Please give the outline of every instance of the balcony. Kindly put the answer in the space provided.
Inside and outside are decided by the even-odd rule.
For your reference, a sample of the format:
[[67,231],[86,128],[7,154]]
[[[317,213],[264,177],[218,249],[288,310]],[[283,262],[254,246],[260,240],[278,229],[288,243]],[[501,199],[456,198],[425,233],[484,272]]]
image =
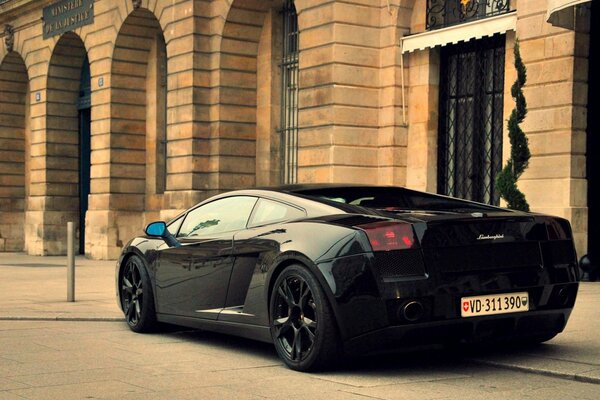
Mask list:
[[426,19],[426,30],[433,30],[485,18],[507,13],[510,11],[510,0],[427,0]]

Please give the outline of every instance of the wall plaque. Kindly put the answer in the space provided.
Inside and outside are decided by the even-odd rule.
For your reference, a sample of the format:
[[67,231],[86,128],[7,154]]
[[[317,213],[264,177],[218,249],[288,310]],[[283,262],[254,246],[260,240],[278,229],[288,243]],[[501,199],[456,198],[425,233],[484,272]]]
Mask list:
[[94,16],[93,9],[94,0],[61,0],[43,9],[43,38],[45,39],[71,31],[79,27],[93,23]]

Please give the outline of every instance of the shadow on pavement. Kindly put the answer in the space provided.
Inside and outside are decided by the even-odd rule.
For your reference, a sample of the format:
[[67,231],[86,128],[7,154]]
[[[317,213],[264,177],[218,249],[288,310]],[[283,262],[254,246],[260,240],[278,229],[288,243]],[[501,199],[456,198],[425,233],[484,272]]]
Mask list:
[[[473,358],[482,359],[495,357],[499,355],[509,356],[535,352],[543,356],[549,356],[560,352],[559,346],[553,346],[552,344],[518,345],[503,344],[492,347],[462,345],[445,348],[440,346],[406,350],[399,350],[391,352],[372,355],[347,357],[335,367],[335,372],[367,373],[371,374],[421,370],[454,370],[458,364],[463,365],[470,364]],[[249,356],[257,356],[272,359],[275,364],[280,362],[272,344],[260,342],[243,338],[205,331],[189,329],[178,326],[164,324],[156,335],[162,335],[186,342],[196,342],[200,345],[205,345],[228,352],[239,352]]]

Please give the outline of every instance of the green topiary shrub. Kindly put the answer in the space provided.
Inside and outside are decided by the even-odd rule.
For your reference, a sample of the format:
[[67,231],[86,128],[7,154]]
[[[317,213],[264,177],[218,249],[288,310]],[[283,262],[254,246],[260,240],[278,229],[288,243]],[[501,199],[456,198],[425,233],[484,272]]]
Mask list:
[[526,200],[524,194],[517,188],[517,181],[526,169],[531,155],[528,145],[528,140],[525,134],[520,127],[527,113],[527,104],[522,89],[526,82],[527,77],[526,68],[522,61],[520,52],[518,39],[514,47],[515,67],[517,71],[517,78],[511,88],[511,94],[516,103],[515,107],[512,111],[508,121],[509,138],[511,147],[510,157],[502,171],[498,175],[496,181],[496,187],[499,193],[500,197],[506,201],[509,208],[524,211],[529,211],[529,205]]

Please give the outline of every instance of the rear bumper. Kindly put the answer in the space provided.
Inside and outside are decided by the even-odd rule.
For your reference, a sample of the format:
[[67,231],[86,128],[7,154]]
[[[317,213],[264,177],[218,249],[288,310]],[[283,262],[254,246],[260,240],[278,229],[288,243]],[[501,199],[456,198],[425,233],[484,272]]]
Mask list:
[[366,333],[346,341],[344,345],[345,351],[349,354],[366,354],[386,350],[415,348],[422,346],[445,345],[459,343],[473,343],[491,341],[508,341],[518,339],[534,338],[553,335],[563,331],[570,315],[572,308],[532,311],[520,313],[455,319],[449,320],[426,322],[404,325],[391,326]]

